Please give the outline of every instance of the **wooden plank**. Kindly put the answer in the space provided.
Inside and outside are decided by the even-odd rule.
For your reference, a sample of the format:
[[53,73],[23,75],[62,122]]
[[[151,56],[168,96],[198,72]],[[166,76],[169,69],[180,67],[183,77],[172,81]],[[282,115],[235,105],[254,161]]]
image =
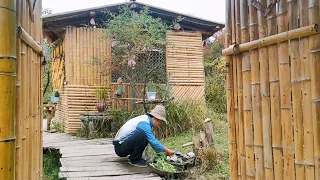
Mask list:
[[131,170],[114,170],[114,171],[110,169],[109,171],[103,171],[85,172],[61,172],[59,173],[59,177],[63,178],[72,177],[93,177],[110,176],[129,175],[134,174],[147,173],[151,173],[151,170],[147,168],[140,168],[140,169],[135,171]]
[[[129,175],[113,176],[95,177],[90,177],[90,179],[89,180],[113,180],[117,179],[126,180],[136,179],[147,180],[161,180],[161,178],[155,174],[145,173],[140,173],[142,174]],[[67,178],[67,180],[88,180],[88,178],[89,177],[79,177],[75,178]]]

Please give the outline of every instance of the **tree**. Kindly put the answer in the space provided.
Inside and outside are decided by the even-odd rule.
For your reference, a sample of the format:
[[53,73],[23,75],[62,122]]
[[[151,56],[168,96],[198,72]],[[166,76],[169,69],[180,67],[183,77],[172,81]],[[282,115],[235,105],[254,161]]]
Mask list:
[[[111,64],[112,70],[117,69],[120,76],[125,82],[129,83],[137,97],[145,97],[145,87],[143,93],[138,91],[136,84],[139,83],[144,83],[144,86],[149,82],[159,83],[161,78],[165,75],[165,69],[159,67],[165,65],[160,63],[156,64],[151,60],[151,56],[157,53],[164,53],[165,46],[167,42],[166,39],[166,32],[172,28],[165,23],[159,18],[154,18],[150,16],[148,7],[143,8],[140,12],[136,12],[127,5],[121,7],[118,13],[106,12],[109,20],[103,25],[106,29],[106,36],[112,37],[112,49]],[[110,72],[109,66],[111,65],[107,64],[103,67],[106,67],[105,72]]]

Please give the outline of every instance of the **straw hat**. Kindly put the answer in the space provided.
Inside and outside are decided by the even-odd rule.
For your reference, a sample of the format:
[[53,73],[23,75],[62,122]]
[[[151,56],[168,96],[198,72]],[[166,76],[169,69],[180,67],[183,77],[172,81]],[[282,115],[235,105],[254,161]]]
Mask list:
[[162,105],[157,105],[149,114],[158,119],[164,121],[167,125],[166,116],[165,107]]

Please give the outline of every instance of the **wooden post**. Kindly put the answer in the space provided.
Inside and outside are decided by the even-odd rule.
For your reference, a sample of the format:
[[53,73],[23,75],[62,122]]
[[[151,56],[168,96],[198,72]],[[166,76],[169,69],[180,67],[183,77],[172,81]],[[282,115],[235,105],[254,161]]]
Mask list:
[[209,144],[206,138],[206,134],[205,131],[200,131],[199,136],[200,136],[201,144],[203,148],[208,148],[209,146]]
[[0,85],[1,83],[0,90],[1,97],[0,100],[0,151],[2,155],[0,155],[0,179],[14,179],[15,171],[15,121],[16,113],[15,115],[16,101],[16,62],[17,58],[16,47],[16,32],[13,30],[16,29],[16,1],[6,0],[1,2],[0,14],[3,20],[0,21]]
[[[313,130],[314,134],[314,151],[315,171],[315,179],[320,180],[320,70],[319,72],[320,66],[320,35],[317,34],[309,38],[310,58],[311,91],[312,109]],[[309,23],[315,23],[320,24],[319,9],[319,0],[309,0],[308,6],[309,14],[308,19],[309,17]]]
[[214,129],[210,118],[206,118],[208,119],[205,119],[204,124],[206,137],[209,145],[209,147],[213,148],[214,146]]
[[[305,37],[300,39],[300,44],[299,49],[301,64],[301,70],[302,92],[303,96],[302,97],[303,120],[304,140],[304,147],[305,153],[304,151],[305,172],[305,179],[314,179],[315,172],[314,163],[314,143],[312,115],[311,98],[311,79],[310,68],[309,45],[309,37]],[[300,27],[303,27],[309,25],[308,20],[308,2],[304,0],[299,0],[299,13],[300,15],[299,19],[300,23]]]
[[196,155],[197,157],[198,155],[199,149],[201,149],[200,137],[198,136],[194,136],[192,137],[193,147],[193,151]]

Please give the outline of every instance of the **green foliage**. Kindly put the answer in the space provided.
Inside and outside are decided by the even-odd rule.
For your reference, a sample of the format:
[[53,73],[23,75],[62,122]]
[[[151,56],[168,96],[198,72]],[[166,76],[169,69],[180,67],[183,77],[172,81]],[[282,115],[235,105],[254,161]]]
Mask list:
[[157,156],[155,160],[157,161],[154,163],[150,163],[150,165],[157,169],[162,170],[160,171],[171,172],[177,172],[177,171],[176,167],[166,162],[166,156],[165,154],[161,154]]
[[48,104],[51,100],[51,96],[53,91],[52,84],[52,77],[51,60],[51,55],[52,49],[47,41],[45,40],[43,43],[42,48],[43,46],[45,57],[47,62],[45,66],[44,67],[44,79],[43,86],[44,90],[45,90],[43,99],[43,103]]
[[109,90],[108,88],[102,87],[103,88],[98,88],[100,89],[96,90],[96,96],[98,100],[106,100],[107,98],[107,97]]
[[56,121],[52,121],[53,126],[55,130],[59,133],[63,133],[64,132],[64,128],[62,124],[61,123]]
[[54,92],[54,97],[60,97],[60,93],[57,91]]
[[52,150],[48,149],[50,150],[45,150],[43,157],[43,179],[46,180],[55,180],[59,179],[59,169],[61,165],[60,162],[60,154],[59,152],[55,150]]
[[206,100],[209,106],[212,107],[215,112],[220,113],[226,113],[227,106],[226,101],[227,103],[226,90],[225,92],[226,84],[226,70],[225,66],[226,64],[225,57],[221,56],[221,50],[223,49],[223,45],[218,41],[215,41],[207,46],[205,49],[204,58],[204,65],[206,77],[205,92]]
[[150,92],[156,92],[157,90],[157,88],[155,84],[153,83],[148,83],[147,88],[149,93]]

